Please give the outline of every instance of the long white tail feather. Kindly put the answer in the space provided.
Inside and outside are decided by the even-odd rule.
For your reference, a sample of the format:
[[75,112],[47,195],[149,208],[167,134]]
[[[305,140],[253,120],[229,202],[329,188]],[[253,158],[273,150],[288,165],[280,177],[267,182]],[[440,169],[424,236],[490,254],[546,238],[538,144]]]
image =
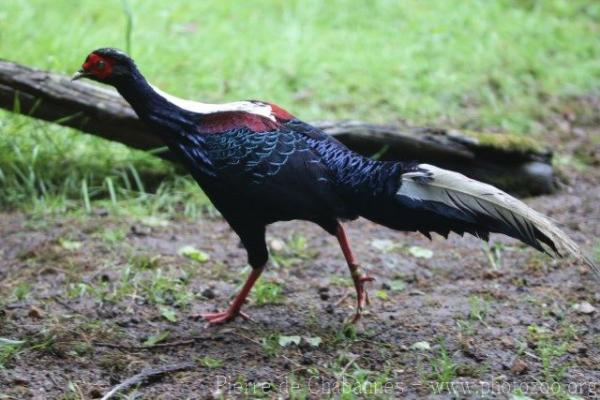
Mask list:
[[[568,253],[589,266],[599,280],[600,278],[600,269],[589,256],[587,256],[573,240],[553,223],[549,218],[534,210],[521,201],[493,186],[469,178],[461,174],[426,164],[419,164],[419,170],[403,174],[401,178],[401,187],[396,194],[416,200],[439,202],[467,214],[482,214],[509,225],[515,229],[524,237],[536,243],[548,253],[562,258],[563,253]],[[536,236],[535,229],[544,234],[556,248],[552,250]]]

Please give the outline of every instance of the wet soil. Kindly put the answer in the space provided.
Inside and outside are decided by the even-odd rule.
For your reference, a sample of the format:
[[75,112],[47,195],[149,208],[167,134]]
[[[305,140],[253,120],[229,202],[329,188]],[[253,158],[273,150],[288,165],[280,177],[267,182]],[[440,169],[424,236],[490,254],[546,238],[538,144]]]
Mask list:
[[[394,232],[364,220],[347,223],[350,240],[365,269],[377,280],[369,286],[371,305],[356,329],[343,323],[354,311],[355,299],[349,274],[335,239],[307,222],[277,223],[268,229],[269,244],[275,249],[277,265],[271,265],[262,278],[263,297],[254,296],[245,307],[252,321],[238,320],[223,326],[208,327],[191,315],[224,308],[247,275],[245,252],[222,218],[205,216],[197,220],[120,217],[97,210],[88,216],[38,216],[15,213],[0,215],[0,337],[18,342],[0,347],[0,399],[99,398],[115,385],[145,369],[192,361],[195,367],[163,376],[122,392],[125,398],[169,399],[234,398],[506,398],[521,392],[533,398],[568,398],[569,393],[592,399],[600,394],[600,291],[590,272],[570,260],[553,260],[510,239],[494,235],[490,249],[473,237],[434,237],[432,242],[418,234]],[[600,174],[593,162],[599,153],[598,130],[588,126],[575,127],[560,117],[549,140],[563,154],[573,157],[581,152],[589,155],[585,167],[562,163],[564,187],[558,194],[526,200],[530,205],[557,220],[577,242],[594,253],[600,244]],[[207,262],[197,262],[179,254],[183,245],[191,245],[211,256]],[[282,346],[288,336],[320,338],[318,345],[305,339]],[[269,289],[280,289],[281,293],[269,297]]]

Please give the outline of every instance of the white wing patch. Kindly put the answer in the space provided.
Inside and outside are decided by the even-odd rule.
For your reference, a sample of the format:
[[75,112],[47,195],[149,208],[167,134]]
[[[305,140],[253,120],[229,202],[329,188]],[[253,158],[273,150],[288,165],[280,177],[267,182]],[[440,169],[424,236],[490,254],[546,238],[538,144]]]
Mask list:
[[272,113],[272,109],[270,105],[265,103],[246,101],[241,101],[219,104],[214,104],[197,102],[177,97],[164,92],[156,87],[152,85],[151,86],[157,93],[168,101],[185,110],[196,113],[203,114],[209,114],[232,111],[244,112],[257,115],[263,116],[272,120],[275,121],[275,117]]

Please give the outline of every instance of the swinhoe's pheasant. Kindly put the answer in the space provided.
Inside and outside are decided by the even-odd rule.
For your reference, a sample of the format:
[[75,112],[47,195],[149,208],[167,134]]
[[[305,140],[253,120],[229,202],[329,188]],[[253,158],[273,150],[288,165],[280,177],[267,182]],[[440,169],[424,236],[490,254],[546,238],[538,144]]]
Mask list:
[[264,269],[268,259],[265,232],[266,226],[277,221],[304,220],[313,222],[337,237],[351,274],[357,294],[355,321],[359,318],[368,298],[363,284],[373,279],[361,272],[358,261],[352,251],[341,222],[362,217],[395,230],[420,232],[429,237],[432,231],[447,237],[450,232],[472,234],[487,241],[490,232],[501,233],[517,239],[538,250],[556,256],[570,254],[586,263],[599,275],[599,269],[571,239],[546,217],[497,188],[468,178],[458,173],[417,162],[381,162],[360,156],[317,128],[298,119],[277,105],[259,101],[241,101],[223,104],[208,104],[184,100],[167,94],[149,84],[130,57],[116,49],[102,48],[89,54],[74,80],[84,77],[113,86],[130,104],[140,118],[154,134],[158,135],[185,166],[240,238],[247,252],[252,271],[240,292],[226,311],[201,315],[212,324],[226,322],[241,314],[241,308],[253,285]]

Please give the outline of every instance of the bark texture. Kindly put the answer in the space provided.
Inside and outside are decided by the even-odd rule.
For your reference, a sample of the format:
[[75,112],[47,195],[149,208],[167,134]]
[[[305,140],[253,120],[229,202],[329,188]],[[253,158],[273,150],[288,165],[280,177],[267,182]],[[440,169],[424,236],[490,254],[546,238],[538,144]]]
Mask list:
[[[392,125],[377,125],[359,121],[318,121],[313,123],[361,154],[387,160],[417,160],[455,170],[476,179],[491,183],[507,191],[521,195],[535,195],[553,192],[556,188],[551,152],[519,136],[504,134],[483,134],[443,128],[420,128]],[[0,107],[15,112],[66,126],[138,149],[147,150],[163,146],[160,140],[149,132],[139,120],[129,105],[113,90],[85,82],[73,82],[65,75],[34,69],[11,62],[0,60]],[[167,151],[158,156],[174,160]]]

